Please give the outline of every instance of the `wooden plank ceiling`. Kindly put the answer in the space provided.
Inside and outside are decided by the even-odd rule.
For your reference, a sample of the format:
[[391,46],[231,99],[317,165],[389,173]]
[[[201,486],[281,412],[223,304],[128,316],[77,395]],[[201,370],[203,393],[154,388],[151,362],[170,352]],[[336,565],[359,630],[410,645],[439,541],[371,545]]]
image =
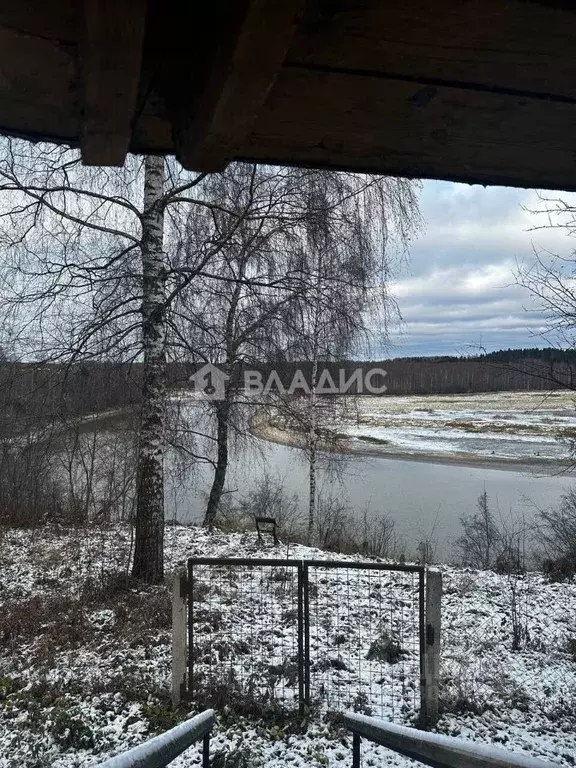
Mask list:
[[127,152],[175,153],[186,167],[204,172],[222,169],[230,160],[240,159],[482,183],[576,190],[576,1],[562,0],[215,0],[200,6],[187,0],[0,0],[0,132],[78,145],[87,164],[121,164]]

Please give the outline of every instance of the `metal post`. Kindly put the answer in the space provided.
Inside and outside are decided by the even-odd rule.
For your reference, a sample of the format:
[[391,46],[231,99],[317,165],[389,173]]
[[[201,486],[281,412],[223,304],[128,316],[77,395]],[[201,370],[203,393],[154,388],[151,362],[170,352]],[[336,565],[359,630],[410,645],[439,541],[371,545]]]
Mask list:
[[426,693],[425,660],[426,644],[426,628],[425,599],[425,569],[421,568],[419,575],[418,591],[419,611],[419,645],[420,667],[420,721],[424,724],[426,717],[425,709]]
[[304,699],[307,706],[310,707],[310,608],[309,585],[309,571],[307,563],[303,562],[302,574],[303,578],[303,600],[304,638]]
[[203,738],[202,753],[202,768],[210,768],[210,737],[211,735],[209,731]]
[[360,748],[361,738],[359,734],[353,732],[353,743],[352,747],[353,755],[352,764],[352,768],[360,768]]
[[174,575],[172,591],[172,702],[174,707],[178,706],[181,702],[186,690],[187,644],[187,611],[185,590],[186,574],[184,570],[177,570]]
[[298,565],[298,616],[297,620],[298,624],[297,630],[298,636],[298,674],[299,710],[300,716],[304,714],[306,702],[305,699],[305,669],[304,646],[304,569],[302,560]]
[[425,668],[424,672],[425,680],[425,687],[423,705],[423,720],[426,725],[434,724],[438,718],[439,695],[440,657],[441,606],[442,582],[442,573],[429,571],[426,580],[426,642],[424,658]]

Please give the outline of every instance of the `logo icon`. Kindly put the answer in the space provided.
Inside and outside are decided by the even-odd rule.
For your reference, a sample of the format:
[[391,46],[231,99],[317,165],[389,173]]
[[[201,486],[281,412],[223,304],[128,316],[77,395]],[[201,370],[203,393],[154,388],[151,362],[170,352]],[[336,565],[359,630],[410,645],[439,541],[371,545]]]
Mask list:
[[218,368],[210,363],[208,363],[190,376],[190,381],[194,383],[194,388],[195,392],[203,395],[206,399],[215,400],[223,400],[225,397],[225,386],[229,376]]

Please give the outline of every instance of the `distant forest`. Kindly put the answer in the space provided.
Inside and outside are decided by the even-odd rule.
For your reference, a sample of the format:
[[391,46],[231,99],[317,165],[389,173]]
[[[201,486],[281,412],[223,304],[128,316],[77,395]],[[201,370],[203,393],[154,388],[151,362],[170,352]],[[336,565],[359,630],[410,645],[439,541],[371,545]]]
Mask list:
[[396,358],[388,360],[363,363],[364,366],[379,366],[387,371],[388,394],[456,394],[505,390],[533,390],[576,389],[576,350],[562,350],[554,348],[525,348],[500,350],[468,357],[445,356]]
[[[386,377],[374,379],[374,384],[385,383],[389,395],[471,393],[504,390],[548,390],[561,388],[576,389],[576,352],[571,350],[535,349],[502,350],[473,357],[416,357],[362,362],[354,361],[320,363],[320,368],[328,368],[337,382],[339,369],[344,369],[348,378],[359,366],[364,369],[381,368],[387,372]],[[138,403],[141,389],[141,367],[138,363],[122,364],[87,362],[70,365],[18,363],[0,359],[0,429],[3,436],[27,430],[30,426],[56,419],[67,419]],[[274,369],[286,387],[299,368],[310,381],[311,363],[278,361],[247,365],[251,369],[259,369],[265,379]],[[190,388],[190,375],[202,364],[173,363],[168,366],[168,385],[170,389]],[[354,394],[356,389],[353,385],[348,392]]]
[[428,356],[393,358],[388,362],[404,361],[417,362],[440,362],[477,361],[482,362],[486,361],[511,363],[523,360],[540,360],[571,363],[576,365],[576,350],[565,350],[547,347],[549,348],[518,348],[501,350],[470,356]]

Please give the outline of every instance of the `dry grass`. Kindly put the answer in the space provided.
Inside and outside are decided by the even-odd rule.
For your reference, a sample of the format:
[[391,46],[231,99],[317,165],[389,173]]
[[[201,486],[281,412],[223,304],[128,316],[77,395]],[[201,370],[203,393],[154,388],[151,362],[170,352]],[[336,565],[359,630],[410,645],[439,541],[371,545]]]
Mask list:
[[[122,574],[112,574],[102,584],[86,583],[78,596],[46,596],[36,595],[24,600],[13,600],[4,603],[0,615],[0,640],[4,646],[16,652],[22,643],[30,644],[36,661],[52,658],[55,649],[64,650],[83,647],[97,639],[112,644],[119,638],[144,643],[160,631],[167,631],[171,624],[171,610],[168,589],[161,587],[138,589]],[[108,611],[109,619],[103,627],[94,617],[99,611]]]

